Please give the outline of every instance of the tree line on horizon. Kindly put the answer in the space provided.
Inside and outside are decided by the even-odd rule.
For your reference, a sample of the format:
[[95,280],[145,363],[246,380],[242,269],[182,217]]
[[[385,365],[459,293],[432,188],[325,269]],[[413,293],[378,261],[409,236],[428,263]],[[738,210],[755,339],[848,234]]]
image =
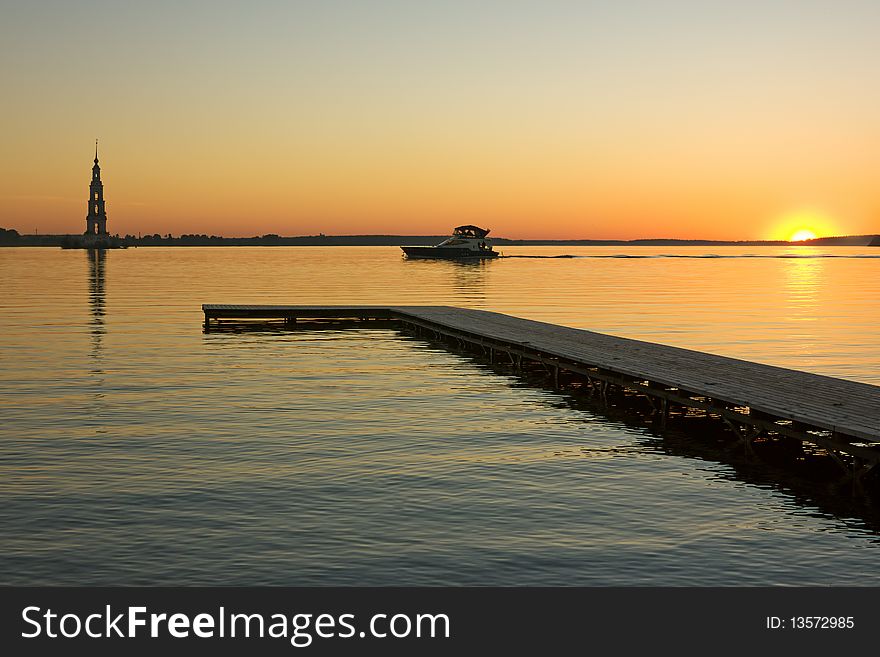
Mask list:
[[[203,234],[183,234],[176,237],[169,233],[164,235],[157,234],[114,236],[123,246],[391,246],[403,246],[433,244],[445,239],[448,235],[427,235],[417,236],[395,235],[319,235],[283,237],[277,234],[268,234],[250,237],[227,237]],[[556,240],[532,240],[493,238],[495,245],[524,246],[555,245],[587,246],[624,245],[660,246],[665,245],[712,245],[773,246],[791,244],[783,240],[712,240],[661,238],[654,238],[630,240],[594,240],[588,239]],[[76,235],[47,234],[39,235],[20,234],[17,230],[0,227],[0,246],[62,246],[80,237]],[[799,243],[804,245],[839,246],[880,246],[880,235],[858,235],[819,238]]]

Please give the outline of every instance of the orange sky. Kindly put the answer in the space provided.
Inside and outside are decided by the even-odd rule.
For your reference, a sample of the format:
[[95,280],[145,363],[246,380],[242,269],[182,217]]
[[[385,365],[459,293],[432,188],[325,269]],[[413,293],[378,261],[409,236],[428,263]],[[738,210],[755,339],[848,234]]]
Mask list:
[[409,3],[394,0],[360,3],[327,0],[228,7],[210,3],[157,3],[135,7],[103,2],[66,3],[49,10],[28,4],[7,11],[0,29],[0,69],[8,95],[1,108],[5,151],[0,166],[0,226],[70,234],[83,231],[94,137],[99,137],[110,231],[115,233],[312,234],[394,233],[439,234],[462,222],[486,225],[505,237],[779,239],[805,227],[823,235],[880,232],[880,93],[873,81],[880,61],[871,26],[880,24],[880,4],[863,2],[741,3],[625,1],[602,7],[566,2]]

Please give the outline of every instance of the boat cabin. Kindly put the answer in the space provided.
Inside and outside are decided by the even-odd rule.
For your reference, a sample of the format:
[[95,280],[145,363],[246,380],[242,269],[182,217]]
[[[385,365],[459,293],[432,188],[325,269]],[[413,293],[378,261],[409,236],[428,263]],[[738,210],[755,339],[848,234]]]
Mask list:
[[454,229],[453,236],[463,238],[471,238],[482,239],[491,231],[489,229],[485,229],[472,225],[462,225]]

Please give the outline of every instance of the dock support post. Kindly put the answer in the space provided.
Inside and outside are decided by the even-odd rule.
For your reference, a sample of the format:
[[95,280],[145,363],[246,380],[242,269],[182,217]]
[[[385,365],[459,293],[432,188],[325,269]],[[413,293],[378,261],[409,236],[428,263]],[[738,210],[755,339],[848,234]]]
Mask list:
[[827,452],[830,457],[831,457],[832,461],[840,467],[844,474],[844,478],[849,478],[855,470],[845,461],[832,449]]
[[594,395],[596,390],[596,382],[591,376],[586,376],[586,381],[589,391],[589,396],[591,399]]
[[554,364],[553,373],[553,385],[554,389],[559,389],[559,366]]
[[660,411],[660,426],[661,430],[665,430],[666,428],[669,415],[669,403],[668,399],[664,397],[665,398],[661,398]]
[[736,436],[744,446],[747,455],[754,455],[753,440],[759,436],[764,431],[760,427],[752,425],[747,425],[743,424],[741,427],[724,417],[724,422],[731,428]]
[[864,482],[865,477],[872,472],[877,465],[877,462],[870,462],[855,456],[848,460],[844,459],[841,454],[830,448],[827,452],[831,458],[840,468],[843,474],[840,481],[840,485],[851,484],[851,489],[853,496],[865,493]]
[[877,462],[868,462],[854,456],[853,463],[853,475],[854,493],[864,493],[865,491],[863,486],[864,478],[877,466]]

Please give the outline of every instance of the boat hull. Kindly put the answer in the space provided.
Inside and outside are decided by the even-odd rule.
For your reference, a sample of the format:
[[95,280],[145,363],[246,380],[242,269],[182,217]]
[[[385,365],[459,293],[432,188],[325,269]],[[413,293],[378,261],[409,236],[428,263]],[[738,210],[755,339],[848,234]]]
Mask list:
[[482,259],[498,257],[498,252],[486,250],[480,251],[465,248],[445,247],[436,247],[426,246],[424,247],[400,247],[408,258],[445,259],[451,260],[472,259]]

